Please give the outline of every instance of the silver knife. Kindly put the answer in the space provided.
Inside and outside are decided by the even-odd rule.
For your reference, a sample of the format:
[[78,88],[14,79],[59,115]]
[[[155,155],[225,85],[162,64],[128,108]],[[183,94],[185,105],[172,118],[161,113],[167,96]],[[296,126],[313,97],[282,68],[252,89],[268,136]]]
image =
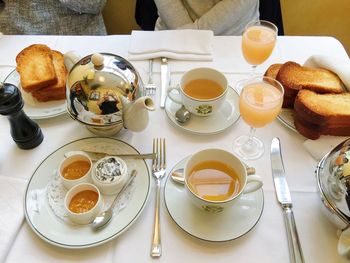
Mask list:
[[168,63],[168,59],[164,57],[162,57],[161,60],[161,92],[160,103],[160,107],[163,108],[165,107],[165,102],[169,85],[169,76]]
[[295,263],[299,263],[304,262],[303,254],[302,251],[296,226],[294,216],[292,209],[292,202],[290,193],[288,185],[285,176],[285,172],[282,157],[280,142],[279,138],[275,137],[272,141],[271,146],[271,154],[270,152],[272,173],[276,192],[277,199],[281,206],[283,211],[287,234],[289,249],[290,258],[291,262]]

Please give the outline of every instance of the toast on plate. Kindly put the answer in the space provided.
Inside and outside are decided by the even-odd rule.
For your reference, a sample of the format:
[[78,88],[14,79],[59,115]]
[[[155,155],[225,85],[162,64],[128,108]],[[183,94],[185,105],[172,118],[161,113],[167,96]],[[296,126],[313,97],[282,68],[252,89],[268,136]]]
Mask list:
[[64,58],[63,54],[57,51],[51,49],[53,63],[56,76],[57,76],[57,81],[56,83],[32,92],[33,97],[37,99],[40,102],[44,102],[48,101],[55,100],[65,99],[66,95],[66,83],[67,75],[68,73],[64,63]]
[[305,89],[299,91],[294,104],[294,123],[296,128],[301,134],[310,139],[317,139],[322,135],[350,136],[350,93],[332,94],[333,93],[321,94]]
[[278,71],[276,78],[284,87],[284,93],[285,101],[282,107],[289,108],[293,108],[294,101],[300,89],[306,89],[314,91],[318,93],[343,93],[345,90],[341,80],[336,74],[326,69],[320,68],[314,68],[306,67],[302,66],[294,62],[290,61],[283,64]]
[[40,89],[49,85],[53,85],[57,82],[57,78],[54,67],[53,62],[51,49],[45,45],[39,44],[34,44],[24,49],[16,56],[17,70],[20,76],[20,80],[21,84],[23,90],[27,92],[32,92]]

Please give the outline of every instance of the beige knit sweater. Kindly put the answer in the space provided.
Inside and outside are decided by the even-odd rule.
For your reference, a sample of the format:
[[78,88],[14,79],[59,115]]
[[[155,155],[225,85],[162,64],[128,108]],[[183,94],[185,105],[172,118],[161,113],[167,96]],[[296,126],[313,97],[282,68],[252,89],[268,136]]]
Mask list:
[[156,23],[155,30],[172,29],[182,29],[186,28],[193,29],[207,29],[213,31],[215,35],[241,35],[246,24],[251,21],[259,19],[259,0],[155,0],[158,9],[159,17]]

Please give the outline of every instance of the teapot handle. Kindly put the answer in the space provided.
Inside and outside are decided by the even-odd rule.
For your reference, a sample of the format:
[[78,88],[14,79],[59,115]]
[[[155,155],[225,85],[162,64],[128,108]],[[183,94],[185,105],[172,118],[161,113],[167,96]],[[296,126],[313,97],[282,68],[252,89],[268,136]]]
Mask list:
[[69,72],[73,66],[82,58],[76,51],[69,51],[64,54],[64,62],[66,67]]

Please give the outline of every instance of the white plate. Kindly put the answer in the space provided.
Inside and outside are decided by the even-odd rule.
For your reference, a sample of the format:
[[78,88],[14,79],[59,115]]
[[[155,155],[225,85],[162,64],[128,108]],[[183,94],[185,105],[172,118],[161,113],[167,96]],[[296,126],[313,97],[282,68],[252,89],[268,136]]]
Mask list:
[[38,167],[33,174],[28,184],[25,195],[24,211],[27,222],[36,234],[41,238],[49,243],[58,246],[72,249],[92,247],[102,244],[113,239],[125,231],[140,215],[145,205],[149,195],[150,189],[150,176],[147,165],[144,160],[134,160],[133,164],[139,175],[134,179],[135,189],[131,198],[125,208],[120,211],[104,229],[96,232],[88,225],[79,225],[69,224],[58,218],[49,205],[46,193],[46,187],[50,180],[53,172],[57,167],[65,152],[80,149],[83,145],[90,144],[104,144],[113,145],[120,150],[121,153],[138,153],[137,150],[128,144],[119,140],[111,138],[106,138],[90,137],[71,142],[58,149],[47,157]]
[[294,124],[293,111],[292,109],[282,108],[281,112],[280,113],[277,118],[279,118],[277,119],[285,125],[285,126],[294,131],[297,132],[297,131]]
[[215,114],[210,116],[204,117],[197,116],[192,114],[191,119],[186,123],[182,125],[177,122],[175,118],[175,114],[177,110],[181,107],[181,105],[172,101],[168,96],[166,99],[165,106],[165,110],[168,117],[173,124],[178,127],[188,132],[200,135],[206,135],[215,134],[223,131],[228,128],[232,125],[238,120],[240,116],[239,109],[239,95],[231,86],[228,90],[226,100],[220,110]]
[[183,185],[176,183],[172,180],[170,175],[172,171],[184,167],[187,157],[175,165],[173,169],[169,174],[164,189],[164,198],[166,207],[170,215],[177,225],[186,232],[191,235],[202,240],[208,241],[219,242],[233,240],[240,237],[250,231],[257,223],[261,217],[264,205],[264,198],[262,189],[252,193],[242,196],[235,206],[220,213],[216,214],[209,213],[200,209],[192,204],[188,197]]
[[21,88],[20,80],[20,76],[16,70],[14,70],[5,78],[4,82],[8,83],[13,84],[19,88],[22,92],[22,97],[24,101],[24,107],[23,109],[27,116],[31,118],[32,119],[45,119],[55,117],[64,114],[66,111],[66,100],[60,100],[45,102],[38,102],[34,105],[29,104],[25,97]]

